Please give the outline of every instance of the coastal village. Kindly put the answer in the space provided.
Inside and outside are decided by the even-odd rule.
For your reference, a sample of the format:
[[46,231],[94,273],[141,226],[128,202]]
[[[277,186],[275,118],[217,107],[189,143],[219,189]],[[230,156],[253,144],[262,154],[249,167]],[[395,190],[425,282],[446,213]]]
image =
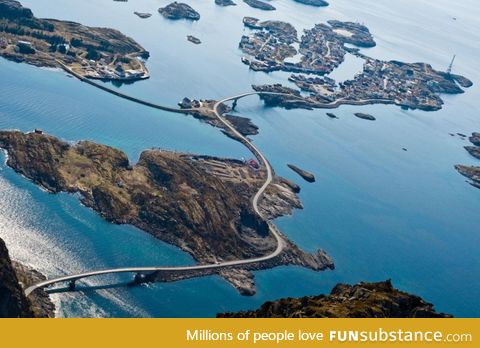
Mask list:
[[66,66],[81,77],[106,80],[133,81],[148,78],[149,74],[144,61],[150,55],[147,51],[132,39],[113,29],[88,27],[77,23],[47,19],[36,18],[30,10],[21,6],[17,1],[4,0],[0,2],[0,56],[18,62],[25,62],[36,66],[53,67]]
[[[133,285],[153,281],[172,281],[207,275],[222,276],[244,295],[255,295],[254,271],[285,265],[301,266],[316,271],[332,269],[336,266],[324,250],[306,253],[276,227],[273,220],[302,208],[299,196],[300,186],[275,174],[268,160],[247,137],[258,133],[258,128],[247,118],[229,114],[236,106],[239,99],[256,93],[247,92],[218,100],[185,98],[175,108],[139,99],[92,81],[86,82],[123,99],[161,110],[191,115],[222,130],[224,134],[242,143],[250,150],[252,158],[232,159],[155,149],[144,150],[134,165],[122,150],[90,141],[68,142],[37,129],[31,132],[0,131],[0,146],[8,155],[7,165],[50,193],[69,192],[109,222],[132,225],[190,254],[198,265],[175,266],[169,272],[155,272],[135,269]],[[360,52],[360,48],[370,48],[376,45],[373,35],[364,24],[331,20],[304,31],[300,38],[295,27],[287,22],[246,17],[242,21],[248,29],[239,44],[243,63],[255,71],[266,72],[281,71],[291,73],[285,84],[259,85],[252,86],[266,105],[290,108],[335,108],[341,105],[394,104],[406,109],[439,110],[443,104],[440,94],[458,94],[473,84],[467,78],[452,73],[453,61],[445,71],[436,70],[429,64],[378,60]],[[43,67],[62,67],[76,77],[120,82],[141,80],[150,77],[145,62],[150,54],[135,41],[113,29],[87,27],[77,23],[36,18],[31,11],[13,0],[0,0],[0,57]],[[354,303],[352,316],[408,316],[451,317],[447,314],[434,312],[432,305],[415,296],[397,292],[389,280],[381,283],[360,283],[354,286],[338,284],[331,295],[282,300],[283,304],[274,303],[268,314],[282,316],[314,316],[321,312],[303,311],[306,304],[311,308],[314,301],[322,307],[325,299],[339,302],[337,314],[328,309],[321,316],[346,316],[342,308]],[[16,276],[5,246],[0,238],[0,261],[8,260],[10,279],[16,298],[25,301],[24,311],[12,316],[34,316],[27,307],[39,299],[31,296],[24,278]],[[87,273],[45,280],[41,274],[27,284],[34,284],[37,293],[54,284],[67,283],[69,291],[75,291],[75,281],[94,275],[106,274],[104,269]],[[200,14],[186,4],[175,2],[158,10],[168,20],[200,21]],[[329,75],[342,64],[349,54],[363,60],[363,69],[349,80],[337,82]],[[457,171],[469,179],[471,185],[480,188],[480,167],[457,165]],[[472,145],[464,148],[475,158],[480,159],[480,133],[473,133],[469,139]],[[316,181],[315,175],[289,163],[289,168],[310,184]],[[259,0],[242,0],[249,6],[273,12],[276,7]],[[315,6],[328,6],[325,0],[294,0],[300,3]],[[218,6],[235,6],[232,0],[214,0]],[[373,115],[355,112],[357,118],[374,121]],[[192,35],[187,35],[187,40],[197,46],[203,41]],[[224,316],[258,316],[254,311],[237,314],[228,313]],[[142,20],[151,17],[150,13],[134,12]],[[124,273],[126,268],[117,268],[106,273]],[[268,302],[259,311],[267,310],[273,302]],[[54,316],[52,304],[46,316]],[[338,118],[332,113],[326,113],[331,118]],[[51,301],[45,291],[45,301]]]
[[[431,65],[424,63],[405,63],[397,61],[385,61],[372,58],[360,53],[359,48],[353,48],[349,45],[365,48],[374,47],[376,44],[371,33],[363,24],[332,20],[324,24],[317,24],[311,29],[305,30],[299,43],[296,30],[291,24],[278,21],[270,21],[262,22],[255,18],[245,16],[244,25],[251,30],[249,34],[242,36],[239,47],[244,54],[242,61],[255,71],[271,72],[277,70],[295,73],[290,76],[288,80],[308,95],[304,96],[294,89],[280,84],[272,85],[254,86],[255,91],[286,94],[282,97],[277,95],[261,95],[268,105],[274,106],[312,108],[334,108],[343,104],[362,105],[380,103],[397,105],[407,109],[419,109],[427,111],[439,110],[444,105],[439,93],[456,94],[463,93],[463,89],[472,86],[472,82],[462,76],[452,74],[450,67],[446,72],[434,70]],[[364,61],[363,70],[355,75],[352,79],[338,83],[328,75],[343,62],[348,53]]]

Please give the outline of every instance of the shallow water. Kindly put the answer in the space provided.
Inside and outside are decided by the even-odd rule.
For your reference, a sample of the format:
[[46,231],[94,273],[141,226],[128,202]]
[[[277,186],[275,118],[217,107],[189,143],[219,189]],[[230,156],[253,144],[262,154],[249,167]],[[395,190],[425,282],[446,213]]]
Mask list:
[[[148,66],[153,77],[149,80],[120,87],[127,93],[172,106],[183,97],[217,98],[249,90],[251,83],[285,82],[286,73],[265,74],[252,72],[240,62],[241,53],[236,49],[243,30],[241,18],[245,15],[291,21],[300,30],[329,19],[360,21],[369,27],[378,42],[377,47],[361,51],[373,57],[428,62],[438,69],[446,69],[453,54],[457,54],[454,71],[472,79],[476,84],[463,95],[445,96],[445,108],[438,112],[405,111],[393,106],[342,107],[334,111],[341,119],[331,120],[321,111],[290,111],[264,108],[255,96],[239,103],[238,113],[252,118],[260,128],[260,134],[253,139],[267,156],[278,173],[296,181],[302,186],[301,196],[305,209],[278,221],[279,226],[290,238],[306,249],[324,248],[334,257],[336,271],[317,273],[295,267],[284,267],[256,273],[258,292],[253,298],[242,297],[222,279],[214,277],[134,288],[116,287],[53,296],[62,316],[213,316],[219,311],[253,308],[268,299],[328,292],[338,282],[374,281],[392,278],[395,286],[415,293],[436,304],[437,309],[461,316],[479,316],[480,308],[477,297],[480,284],[479,223],[480,192],[469,185],[453,168],[455,163],[478,164],[463,148],[467,142],[448,133],[480,131],[478,118],[480,74],[475,68],[480,38],[479,10],[474,1],[466,0],[455,3],[406,0],[390,2],[335,0],[330,7],[316,9],[287,0],[276,0],[277,13],[268,13],[250,8],[241,2],[235,7],[223,8],[215,6],[213,1],[190,1],[203,17],[198,23],[174,22],[163,19],[155,10],[167,1],[140,0],[121,3],[104,0],[71,1],[51,0],[22,2],[40,16],[80,21],[85,24],[118,28],[138,41],[152,53]],[[121,148],[135,161],[143,149],[156,147],[239,158],[249,156],[246,150],[211,127],[191,118],[146,108],[104,93],[63,74],[0,60],[0,128],[41,129],[70,141],[89,139]],[[2,164],[0,168],[0,236],[5,239],[14,258],[32,265],[49,276],[92,269],[127,265],[184,264],[193,262],[189,256],[132,227],[111,225],[83,206],[72,196],[47,194]],[[289,162],[316,173],[317,182],[309,185],[286,167]],[[125,276],[86,280],[85,284],[96,286],[129,281]],[[344,79],[359,69],[349,60],[337,72]],[[365,121],[352,116],[358,110],[376,115],[377,122]],[[202,45],[193,45],[184,38],[189,33],[202,39]],[[152,17],[144,20],[133,15],[134,10],[153,13]]]

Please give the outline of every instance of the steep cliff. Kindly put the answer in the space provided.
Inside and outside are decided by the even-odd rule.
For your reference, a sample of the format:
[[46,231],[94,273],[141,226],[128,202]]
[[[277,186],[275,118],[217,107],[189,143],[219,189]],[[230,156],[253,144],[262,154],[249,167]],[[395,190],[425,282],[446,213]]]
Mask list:
[[33,312],[30,307],[30,303],[24,294],[14,269],[6,247],[4,241],[0,238],[0,318],[9,318],[32,317],[34,316]]

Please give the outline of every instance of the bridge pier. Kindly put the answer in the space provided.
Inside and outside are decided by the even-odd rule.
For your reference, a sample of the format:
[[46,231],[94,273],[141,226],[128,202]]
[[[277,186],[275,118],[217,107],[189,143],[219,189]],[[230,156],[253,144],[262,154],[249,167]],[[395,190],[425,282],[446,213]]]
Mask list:
[[235,110],[236,107],[238,102],[238,99],[234,99],[232,106],[232,111]]
[[145,274],[141,273],[136,273],[134,277],[134,283],[137,284],[142,284],[144,282],[145,278]]
[[75,291],[76,285],[76,281],[74,280],[70,280],[72,281],[69,281],[68,285],[69,291]]

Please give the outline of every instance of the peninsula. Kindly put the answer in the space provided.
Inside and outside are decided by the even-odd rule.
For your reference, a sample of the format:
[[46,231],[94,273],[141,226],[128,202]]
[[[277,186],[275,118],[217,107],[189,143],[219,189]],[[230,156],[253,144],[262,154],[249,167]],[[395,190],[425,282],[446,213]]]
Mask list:
[[[376,45],[373,37],[366,26],[356,23],[331,20],[324,24],[316,24],[312,29],[306,30],[299,41],[294,27],[289,23],[277,21],[260,22],[257,18],[245,17],[243,21],[245,26],[251,29],[250,34],[242,36],[239,47],[244,54],[242,61],[255,71],[271,72],[279,70],[293,73],[288,80],[296,85],[298,90],[278,84],[253,86],[255,91],[274,93],[260,95],[267,105],[289,108],[335,108],[341,105],[394,104],[406,109],[417,109],[432,111],[442,109],[443,101],[438,94],[457,94],[465,92],[462,88],[472,87],[472,82],[463,76],[435,70],[431,65],[424,63],[406,63],[398,61],[385,61],[372,58],[360,53],[359,48],[369,48]],[[327,75],[343,63],[347,54],[351,54],[364,61],[363,71],[350,80],[338,83]],[[357,46],[358,48],[352,48],[346,44]],[[303,97],[299,91],[308,94]]]
[[448,314],[436,312],[433,305],[426,302],[420,297],[395,289],[390,280],[374,283],[366,283],[362,282],[355,285],[337,284],[329,295],[310,296],[299,298],[287,298],[265,303],[257,310],[234,313],[221,313],[216,317],[227,318],[448,318],[453,316]]
[[145,49],[132,39],[113,29],[89,27],[77,23],[52,19],[40,19],[35,17],[30,9],[24,7],[18,2],[14,0],[0,0],[0,56],[18,62],[22,62],[41,67],[60,67],[59,61],[83,77],[106,80],[133,81],[148,78],[149,73],[143,61],[150,55]]
[[[204,270],[169,275],[167,281],[208,274],[219,274],[228,280],[244,294],[254,294],[253,275],[247,271],[289,264],[299,265],[316,270],[333,268],[333,263],[323,250],[313,254],[304,252],[283,236],[272,236],[269,219],[291,213],[293,209],[302,207],[296,193],[299,187],[287,180],[276,176],[266,189],[259,206],[262,216],[258,215],[252,208],[251,199],[265,180],[267,174],[254,160],[244,161],[164,151],[157,149],[144,151],[136,165],[131,165],[125,154],[113,148],[87,141],[82,141],[73,145],[41,132],[23,133],[15,131],[0,131],[0,147],[8,152],[7,164],[19,173],[51,192],[79,193],[83,204],[91,208],[109,221],[120,224],[131,224],[166,242],[174,245],[189,253],[201,264],[220,264],[231,260],[232,267],[212,267]],[[257,258],[259,262],[234,262]],[[277,238],[281,238],[282,248],[279,249]],[[165,280],[165,274],[161,274],[159,279]],[[262,257],[271,254],[276,257]]]

